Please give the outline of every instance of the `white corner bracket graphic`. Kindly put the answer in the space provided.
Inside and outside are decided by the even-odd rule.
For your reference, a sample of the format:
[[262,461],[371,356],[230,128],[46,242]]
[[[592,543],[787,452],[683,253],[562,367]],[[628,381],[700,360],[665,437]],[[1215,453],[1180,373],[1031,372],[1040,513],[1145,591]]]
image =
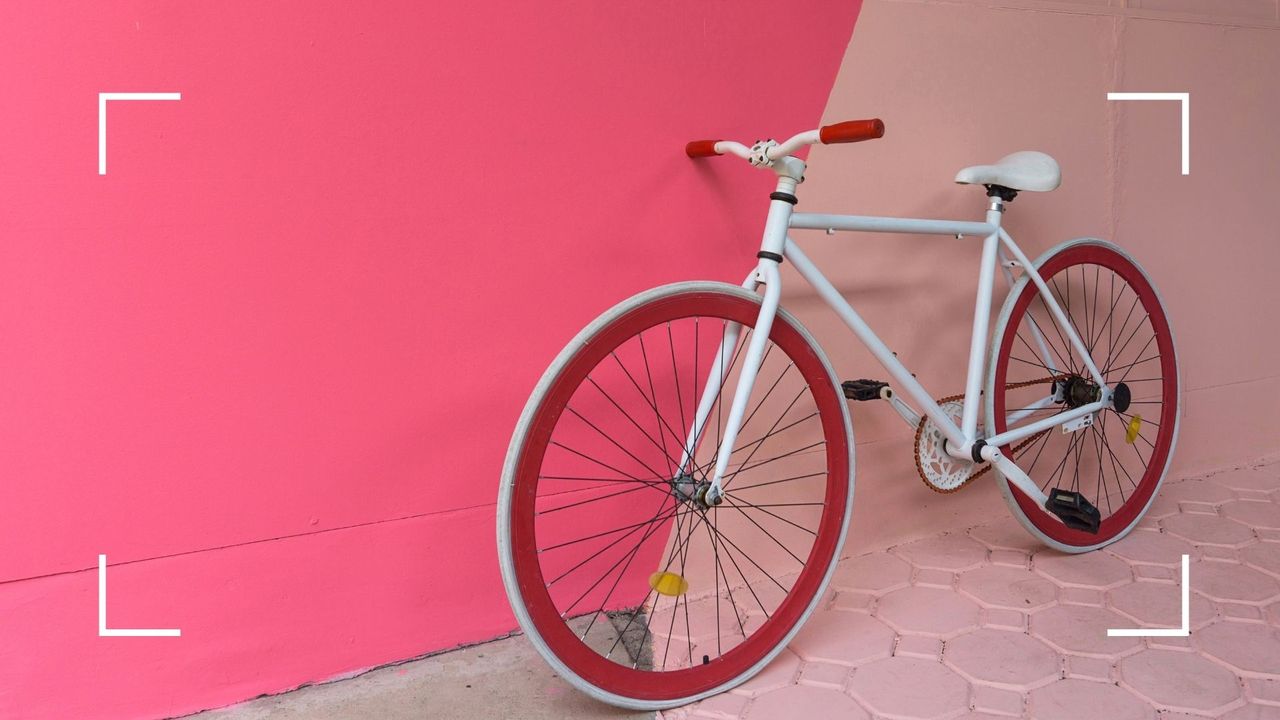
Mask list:
[[1149,628],[1127,629],[1107,629],[1107,637],[1188,637],[1190,633],[1189,606],[1189,555],[1183,554],[1181,558],[1181,628]]
[[101,553],[98,557],[98,580],[99,584],[98,603],[98,636],[103,637],[180,637],[181,629],[111,629],[107,627],[106,604],[107,600],[106,579],[107,556]]
[[1108,100],[1162,100],[1169,101],[1176,100],[1181,102],[1181,175],[1189,175],[1189,108],[1190,100],[1188,92],[1175,93],[1159,92],[1110,92],[1106,94]]
[[111,100],[181,100],[181,93],[176,92],[168,93],[164,92],[142,93],[110,92],[100,92],[98,96],[98,128],[99,132],[98,153],[99,164],[98,169],[98,175],[106,175],[106,114],[107,102]]

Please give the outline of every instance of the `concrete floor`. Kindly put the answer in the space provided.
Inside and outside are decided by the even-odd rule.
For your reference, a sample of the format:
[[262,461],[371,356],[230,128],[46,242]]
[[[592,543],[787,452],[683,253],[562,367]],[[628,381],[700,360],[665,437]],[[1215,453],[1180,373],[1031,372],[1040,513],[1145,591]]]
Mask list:
[[556,676],[523,636],[517,636],[383,668],[346,680],[307,687],[280,695],[261,698],[227,708],[203,712],[187,718],[202,720],[468,720],[495,718],[516,718],[531,720],[574,718],[589,720],[634,720],[654,718],[654,713],[632,713],[599,703],[578,692]]

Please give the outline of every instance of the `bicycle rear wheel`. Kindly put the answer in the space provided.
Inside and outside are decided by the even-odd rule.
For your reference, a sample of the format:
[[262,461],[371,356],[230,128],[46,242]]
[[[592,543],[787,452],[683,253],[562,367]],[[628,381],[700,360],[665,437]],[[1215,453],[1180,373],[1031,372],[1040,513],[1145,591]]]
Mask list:
[[[783,648],[819,602],[844,540],[852,502],[852,447],[850,419],[834,373],[809,334],[787,312],[779,310],[724,483],[724,503],[708,507],[703,499],[743,358],[760,310],[760,298],[740,288],[717,283],[681,283],[645,292],[606,312],[567,346],[540,381],[517,426],[506,461],[499,500],[498,537],[504,582],[519,623],[544,658],[568,681],[599,700],[636,709],[668,708],[729,689],[759,671]],[[704,432],[694,448],[687,447],[689,431],[714,364],[724,379],[713,388]]]
[[[1035,266],[1085,345],[1108,386],[1115,392],[1115,402],[1097,413],[1091,425],[1068,432],[1056,426],[1014,446],[1001,448],[1047,493],[1053,488],[1080,493],[1097,508],[1102,518],[1097,534],[1067,527],[1002,478],[999,484],[1011,511],[1027,530],[1054,549],[1075,553],[1089,551],[1123,538],[1142,518],[1154,498],[1168,468],[1177,438],[1180,399],[1178,369],[1172,332],[1161,300],[1149,278],[1131,257],[1115,245],[1094,238],[1067,242],[1045,253]],[[1093,401],[1098,391],[1084,362],[1052,319],[1038,289],[1024,277],[1012,290],[996,324],[986,391],[986,425],[992,436]]]

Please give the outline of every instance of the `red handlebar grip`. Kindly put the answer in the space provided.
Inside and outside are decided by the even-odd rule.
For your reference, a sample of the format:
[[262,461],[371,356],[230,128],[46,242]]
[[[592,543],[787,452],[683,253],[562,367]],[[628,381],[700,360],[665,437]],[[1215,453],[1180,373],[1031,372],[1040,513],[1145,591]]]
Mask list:
[[707,157],[711,157],[719,155],[715,149],[716,140],[700,140],[689,142],[686,146],[686,153],[690,158]]
[[884,134],[885,128],[884,124],[879,118],[873,119],[847,121],[823,127],[819,130],[820,139],[823,144],[842,143],[849,143],[881,138]]

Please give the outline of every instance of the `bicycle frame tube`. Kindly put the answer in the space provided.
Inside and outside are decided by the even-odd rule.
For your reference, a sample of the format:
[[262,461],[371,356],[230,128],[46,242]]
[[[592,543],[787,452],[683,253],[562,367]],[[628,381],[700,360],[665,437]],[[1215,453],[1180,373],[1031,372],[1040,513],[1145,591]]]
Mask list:
[[[1025,475],[995,449],[1102,409],[1109,402],[1110,392],[1088,351],[1047,286],[1009,234],[1000,225],[1003,204],[992,200],[985,222],[977,222],[801,213],[793,213],[791,203],[776,199],[771,204],[761,249],[763,253],[783,255],[890,373],[895,388],[912,399],[948,439],[948,453],[969,461],[978,438],[978,406],[985,367],[996,266],[1001,266],[1011,286],[1013,278],[1004,262],[1006,250],[1030,277],[1057,324],[1063,329],[1074,350],[1078,353],[1103,393],[1099,400],[986,439],[986,455],[1017,485],[1033,497],[1044,497]],[[961,421],[958,426],[797,245],[787,233],[788,228],[966,236],[984,237]],[[746,349],[707,495],[714,503],[722,494],[721,486],[764,353],[781,294],[781,279],[777,261],[765,256],[743,285],[750,290],[766,286],[756,326]],[[734,327],[722,343],[701,398],[681,461],[681,472],[692,460],[721,384],[726,381],[724,363],[740,341],[740,327]],[[1031,329],[1047,366],[1058,372],[1039,329]],[[779,177],[779,191],[794,192],[795,179]]]
[[1109,397],[1110,389],[1106,384],[1087,349],[1076,332],[1073,325],[1066,316],[1039,273],[1033,270],[1031,262],[1004,229],[1000,229],[999,234],[1004,245],[1026,271],[1031,280],[1036,286],[1043,300],[1048,307],[1057,323],[1066,334],[1073,348],[1084,361],[1096,384],[1102,389],[1105,399]]
[[[1050,351],[1046,341],[1039,328],[1035,323],[1027,325],[1031,333],[1046,367],[1056,374],[1061,372],[1057,365],[1056,360]],[[1016,282],[1010,268],[1010,263],[1002,246],[998,250],[998,258],[1000,262],[1002,273],[1006,281],[1006,285],[1011,289],[1015,286]]]
[[978,400],[981,389],[983,362],[986,356],[995,270],[999,238],[997,234],[1003,213],[1003,204],[993,199],[987,212],[987,223],[998,229],[984,238],[976,298],[963,404],[961,429],[966,443],[977,439]]
[[961,429],[945,414],[927,391],[865,322],[840,293],[796,244],[789,237],[785,247],[785,257],[793,263],[799,273],[815,290],[822,299],[841,319],[872,353],[893,378],[895,388],[909,397],[935,422],[951,444],[959,446],[965,443]]

